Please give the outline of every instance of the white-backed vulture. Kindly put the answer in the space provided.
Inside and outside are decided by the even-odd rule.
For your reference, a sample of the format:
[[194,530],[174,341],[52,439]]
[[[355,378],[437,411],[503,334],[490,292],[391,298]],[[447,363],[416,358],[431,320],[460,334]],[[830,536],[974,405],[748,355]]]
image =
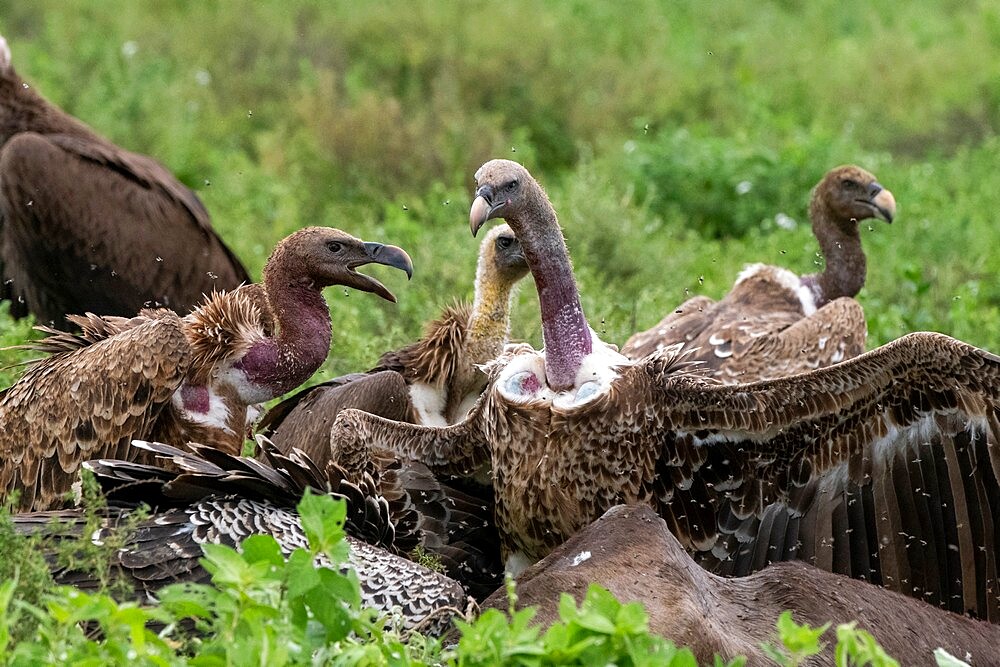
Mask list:
[[701,361],[715,378],[727,383],[748,382],[785,376],[826,366],[865,352],[866,324],[862,306],[853,298],[865,284],[866,262],[859,231],[859,222],[873,217],[892,223],[897,207],[892,193],[882,187],[872,174],[857,166],[842,166],[829,171],[813,190],[809,210],[813,230],[823,254],[825,266],[821,272],[800,277],[781,267],[762,264],[749,265],[738,277],[731,291],[716,303],[701,295],[688,300],[649,330],[632,335],[620,352],[633,360],[681,342],[690,353],[689,359]]
[[90,312],[106,315],[131,316],[144,307],[167,307],[185,314],[213,290],[230,290],[250,280],[245,268],[212,229],[208,212],[196,195],[153,158],[127,151],[93,132],[90,128],[46,100],[15,72],[7,42],[0,36],[0,276],[3,282],[0,297],[12,299],[11,312],[15,317],[33,313],[38,321],[60,325],[67,314]]
[[73,319],[83,330],[78,336],[49,329],[50,337],[33,346],[54,353],[36,362],[0,399],[0,491],[5,497],[17,490],[20,510],[52,508],[69,491],[81,462],[96,457],[129,458],[133,439],[153,439],[177,445],[196,440],[238,454],[247,431],[248,407],[279,396],[302,384],[327,359],[332,335],[329,310],[321,291],[326,285],[344,285],[396,300],[380,282],[353,270],[374,261],[412,273],[409,257],[398,247],[364,242],[333,228],[311,227],[293,233],[278,244],[264,268],[263,283],[243,286],[232,292],[215,294],[184,318],[167,309],[147,311],[132,319],[86,316]]
[[331,436],[339,450],[387,449],[445,471],[469,474],[491,465],[497,518],[507,570],[515,573],[541,558],[616,503],[643,503],[653,507],[696,561],[717,572],[741,576],[773,562],[800,559],[827,570],[874,582],[951,610],[1000,620],[999,537],[993,522],[1000,513],[1000,357],[940,334],[914,333],[839,365],[776,380],[726,386],[703,376],[671,350],[632,361],[603,345],[587,323],[558,221],[545,192],[520,164],[496,159],[480,167],[470,221],[474,233],[488,218],[504,217],[521,242],[539,293],[545,352],[513,346],[492,366],[490,387],[465,421],[445,428],[401,424],[349,409],[339,415]]

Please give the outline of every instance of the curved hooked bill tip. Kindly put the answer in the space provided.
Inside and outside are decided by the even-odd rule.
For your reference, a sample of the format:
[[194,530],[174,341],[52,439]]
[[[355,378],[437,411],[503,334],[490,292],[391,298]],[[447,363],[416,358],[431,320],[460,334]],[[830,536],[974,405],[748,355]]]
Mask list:
[[480,195],[476,197],[472,204],[470,211],[470,229],[473,236],[475,237],[482,226],[489,218],[492,211],[492,208],[486,198]]
[[888,223],[892,223],[896,213],[896,202],[891,192],[887,189],[881,188],[874,198],[872,199],[872,203],[875,207],[877,212],[877,216]]
[[[405,272],[409,280],[412,276],[413,270],[412,262],[409,256],[403,249],[396,246],[370,242],[364,242],[365,251],[369,258],[369,263],[378,263],[396,268]],[[363,283],[352,285],[357,288],[372,292],[385,299],[394,303],[396,302],[395,296],[377,280],[364,274],[357,273],[352,270]]]

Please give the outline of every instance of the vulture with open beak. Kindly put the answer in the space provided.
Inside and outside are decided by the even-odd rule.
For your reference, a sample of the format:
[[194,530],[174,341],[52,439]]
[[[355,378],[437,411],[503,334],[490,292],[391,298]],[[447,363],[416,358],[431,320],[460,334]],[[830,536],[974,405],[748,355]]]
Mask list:
[[340,230],[314,226],[293,233],[278,244],[263,270],[263,284],[245,285],[229,293],[215,293],[184,318],[167,309],[145,311],[130,319],[88,315],[72,319],[83,331],[77,335],[44,328],[51,336],[30,346],[53,354],[34,363],[0,398],[0,494],[20,493],[17,508],[40,510],[56,506],[71,488],[81,461],[99,457],[128,459],[135,451],[128,444],[134,439],[152,439],[173,444],[197,441],[235,454],[241,450],[248,424],[248,407],[280,396],[306,381],[328,356],[331,340],[331,318],[321,290],[330,285],[346,285],[395,302],[395,296],[380,282],[354,269],[375,262],[413,273],[410,258],[401,248],[360,240]]
[[475,403],[486,384],[486,378],[479,366],[497,358],[508,340],[511,302],[515,285],[527,274],[528,268],[519,243],[509,227],[501,225],[491,230],[482,243],[478,259],[473,303],[450,306],[435,320],[430,323],[421,339],[401,349],[383,354],[372,370],[340,377],[302,390],[273,407],[260,422],[259,429],[284,451],[294,447],[301,449],[317,461],[325,461],[329,454],[329,430],[341,408],[356,408],[394,420],[434,425],[444,425],[460,421]]
[[726,383],[747,382],[780,377],[824,367],[864,353],[867,330],[862,306],[853,298],[865,283],[866,263],[859,232],[859,221],[874,218],[892,223],[897,205],[891,192],[880,185],[872,174],[857,166],[842,166],[829,171],[813,190],[809,211],[812,227],[826,263],[822,272],[799,277],[785,268],[762,264],[749,265],[738,277],[732,290],[717,303],[701,295],[688,300],[648,330],[632,335],[620,352],[634,360],[681,342],[690,353],[687,359],[701,361],[714,377]]
[[465,421],[444,428],[402,424],[353,410],[341,412],[331,434],[338,447],[387,449],[454,474],[471,474],[490,465],[496,500],[496,519],[507,569],[515,574],[539,559],[617,503],[642,503],[653,508],[695,560],[716,572],[737,576],[760,570],[771,562],[802,559],[823,569],[867,580],[953,611],[1000,620],[1000,537],[993,520],[1000,515],[1000,357],[940,334],[914,333],[840,364],[776,380],[727,386],[704,376],[673,349],[632,361],[602,344],[587,323],[556,214],[542,188],[521,164],[495,159],[480,167],[470,221],[474,233],[490,218],[504,217],[520,241],[538,290],[545,351],[512,346],[491,366],[489,387]]
[[[260,533],[274,536],[286,558],[296,548],[306,548],[307,542],[296,508],[304,493],[327,494],[347,502],[345,530],[349,547],[348,565],[357,572],[363,605],[387,614],[399,612],[403,627],[437,635],[450,627],[452,618],[474,608],[459,583],[406,558],[405,546],[419,537],[412,534],[420,519],[417,509],[398,510],[378,494],[370,477],[351,484],[336,465],[321,468],[299,451],[283,456],[265,439],[259,440],[263,462],[222,452],[210,447],[190,443],[187,451],[160,443],[137,441],[132,446],[170,467],[101,458],[82,464],[94,472],[109,503],[97,532],[84,537],[88,516],[80,509],[20,514],[12,518],[18,533],[44,536],[58,543],[70,539],[91,539],[100,544],[109,541],[111,531],[124,524],[123,543],[112,555],[111,576],[128,584],[143,603],[155,600],[160,587],[179,582],[207,582],[210,576],[202,566],[203,544],[212,543],[238,548],[247,537]],[[50,552],[55,581],[88,590],[100,587],[100,575],[61,562],[56,555],[68,551],[64,543]],[[127,517],[139,505],[149,506],[151,513],[135,523]],[[329,566],[324,556],[317,564]]]
[[16,74],[7,42],[0,36],[0,276],[3,282],[0,297],[12,299],[11,314],[20,317],[32,312],[39,322],[61,324],[68,313],[94,312],[103,315],[131,316],[144,307],[167,307],[185,314],[213,290],[230,290],[250,280],[246,270],[213,230],[208,213],[197,196],[154,159],[122,149],[46,100]]

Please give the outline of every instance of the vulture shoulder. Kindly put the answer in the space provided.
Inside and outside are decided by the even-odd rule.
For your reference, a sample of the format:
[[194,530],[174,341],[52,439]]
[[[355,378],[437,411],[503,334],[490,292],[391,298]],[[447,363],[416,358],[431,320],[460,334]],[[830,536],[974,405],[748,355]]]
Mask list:
[[15,491],[21,493],[18,505],[22,509],[47,507],[58,502],[75,478],[80,462],[90,458],[123,456],[132,438],[143,437],[184,379],[192,359],[178,315],[160,310],[157,318],[137,323],[109,338],[101,331],[92,343],[86,341],[87,329],[79,340],[86,342],[74,348],[66,342],[65,350],[34,363],[16,384],[6,390],[0,402],[0,488],[6,496]]
[[75,134],[21,132],[0,147],[0,212],[4,216],[3,267],[14,291],[22,295],[27,306],[43,321],[60,321],[65,313],[89,311],[113,314],[132,313],[151,303],[185,311],[197,304],[203,294],[217,287],[232,288],[250,279],[243,266],[213,231],[205,208],[195,194],[177,181],[164,167],[151,158],[131,153],[97,137]]

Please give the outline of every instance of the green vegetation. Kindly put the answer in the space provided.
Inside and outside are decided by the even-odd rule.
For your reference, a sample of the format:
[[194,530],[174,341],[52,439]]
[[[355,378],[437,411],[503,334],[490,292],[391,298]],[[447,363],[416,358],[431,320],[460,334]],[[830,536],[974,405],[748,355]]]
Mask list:
[[[868,315],[871,347],[913,330],[934,329],[1000,352],[1000,230],[993,220],[1000,208],[1000,4],[983,0],[957,3],[846,0],[841,3],[637,0],[628,6],[595,0],[442,3],[431,0],[342,1],[95,3],[84,0],[0,0],[0,32],[9,40],[16,69],[43,94],[114,141],[162,160],[203,198],[220,233],[257,276],[273,244],[299,226],[324,224],[408,248],[417,269],[411,282],[375,267],[400,299],[396,306],[357,292],[327,290],[335,325],[333,354],[314,381],[368,367],[382,352],[414,339],[444,304],[470,295],[477,245],[465,231],[473,172],[486,158],[507,157],[524,162],[546,187],[561,216],[591,323],[607,341],[620,343],[693,294],[721,295],[745,263],[764,261],[807,272],[819,261],[805,215],[810,188],[829,167],[853,161],[869,169],[895,194],[901,209],[893,226],[873,222],[862,232],[869,259],[868,283],[860,297]],[[106,627],[107,642],[128,641],[151,652],[172,650],[141,629],[146,612],[64,590],[47,608],[65,619],[89,617]],[[512,327],[515,338],[541,342],[534,292],[527,286],[518,297]],[[27,322],[13,323],[0,305],[0,346],[18,344],[29,335]],[[85,641],[43,615],[50,648]],[[6,350],[0,357],[0,386],[14,379],[12,365],[33,355]],[[376,641],[371,660],[399,646],[398,638],[366,626]],[[9,582],[0,592],[9,614],[36,618],[13,600]],[[476,628],[524,636],[492,615]],[[36,581],[25,559],[16,581]],[[576,639],[569,628],[557,639],[566,651]]]
[[[0,666],[43,665],[296,665],[489,666],[532,667],[613,664],[625,667],[698,667],[693,653],[649,632],[647,615],[639,603],[622,604],[603,588],[592,584],[579,605],[565,593],[559,607],[560,620],[543,632],[531,623],[536,611],[530,607],[515,611],[516,595],[509,584],[510,608],[506,614],[492,608],[473,621],[457,623],[461,636],[456,646],[444,648],[438,640],[399,631],[392,622],[360,607],[360,589],[354,572],[315,566],[317,554],[324,553],[336,567],[347,559],[343,528],[346,511],[345,502],[307,494],[298,506],[310,549],[297,549],[285,560],[274,537],[258,535],[247,538],[239,552],[224,546],[206,545],[204,563],[212,578],[212,584],[173,584],[160,592],[157,605],[142,608],[131,602],[119,602],[104,589],[91,593],[49,583],[30,601],[16,594],[24,579],[17,575],[0,580]],[[794,667],[824,649],[821,639],[830,624],[817,629],[795,624],[787,612],[777,621],[778,646],[768,648],[778,665]],[[844,624],[838,628],[835,652],[838,666],[898,667],[867,634]],[[36,543],[5,529],[0,532],[0,554]],[[716,657],[714,667],[742,667],[746,661],[740,657],[727,662]],[[25,562],[41,562],[37,552],[23,551]],[[6,515],[0,525],[10,526]]]
[[[870,259],[868,284],[861,297],[870,318],[871,347],[915,329],[937,330],[1000,351],[995,211],[1000,210],[996,132],[1000,118],[1000,7],[987,1],[948,6],[933,2],[756,3],[634,2],[623,12],[617,4],[583,0],[556,4],[463,2],[162,2],[114,6],[80,0],[0,1],[0,30],[9,40],[17,70],[48,97],[124,146],[157,156],[203,197],[220,232],[257,275],[275,241],[304,224],[326,224],[405,246],[417,270],[411,283],[377,268],[401,299],[396,307],[354,292],[328,290],[337,330],[331,358],[316,380],[369,366],[381,352],[417,337],[423,324],[451,299],[470,296],[476,246],[465,226],[474,169],[491,156],[522,160],[548,188],[564,225],[592,325],[613,343],[651,324],[690,294],[721,295],[745,263],[765,260],[808,272],[818,258],[805,218],[809,189],[831,166],[854,161],[874,171],[900,202],[899,220],[891,226],[873,222],[863,236]],[[514,314],[513,335],[537,343],[540,336],[533,289],[523,288]],[[800,223],[792,231],[774,224],[780,213]]]

